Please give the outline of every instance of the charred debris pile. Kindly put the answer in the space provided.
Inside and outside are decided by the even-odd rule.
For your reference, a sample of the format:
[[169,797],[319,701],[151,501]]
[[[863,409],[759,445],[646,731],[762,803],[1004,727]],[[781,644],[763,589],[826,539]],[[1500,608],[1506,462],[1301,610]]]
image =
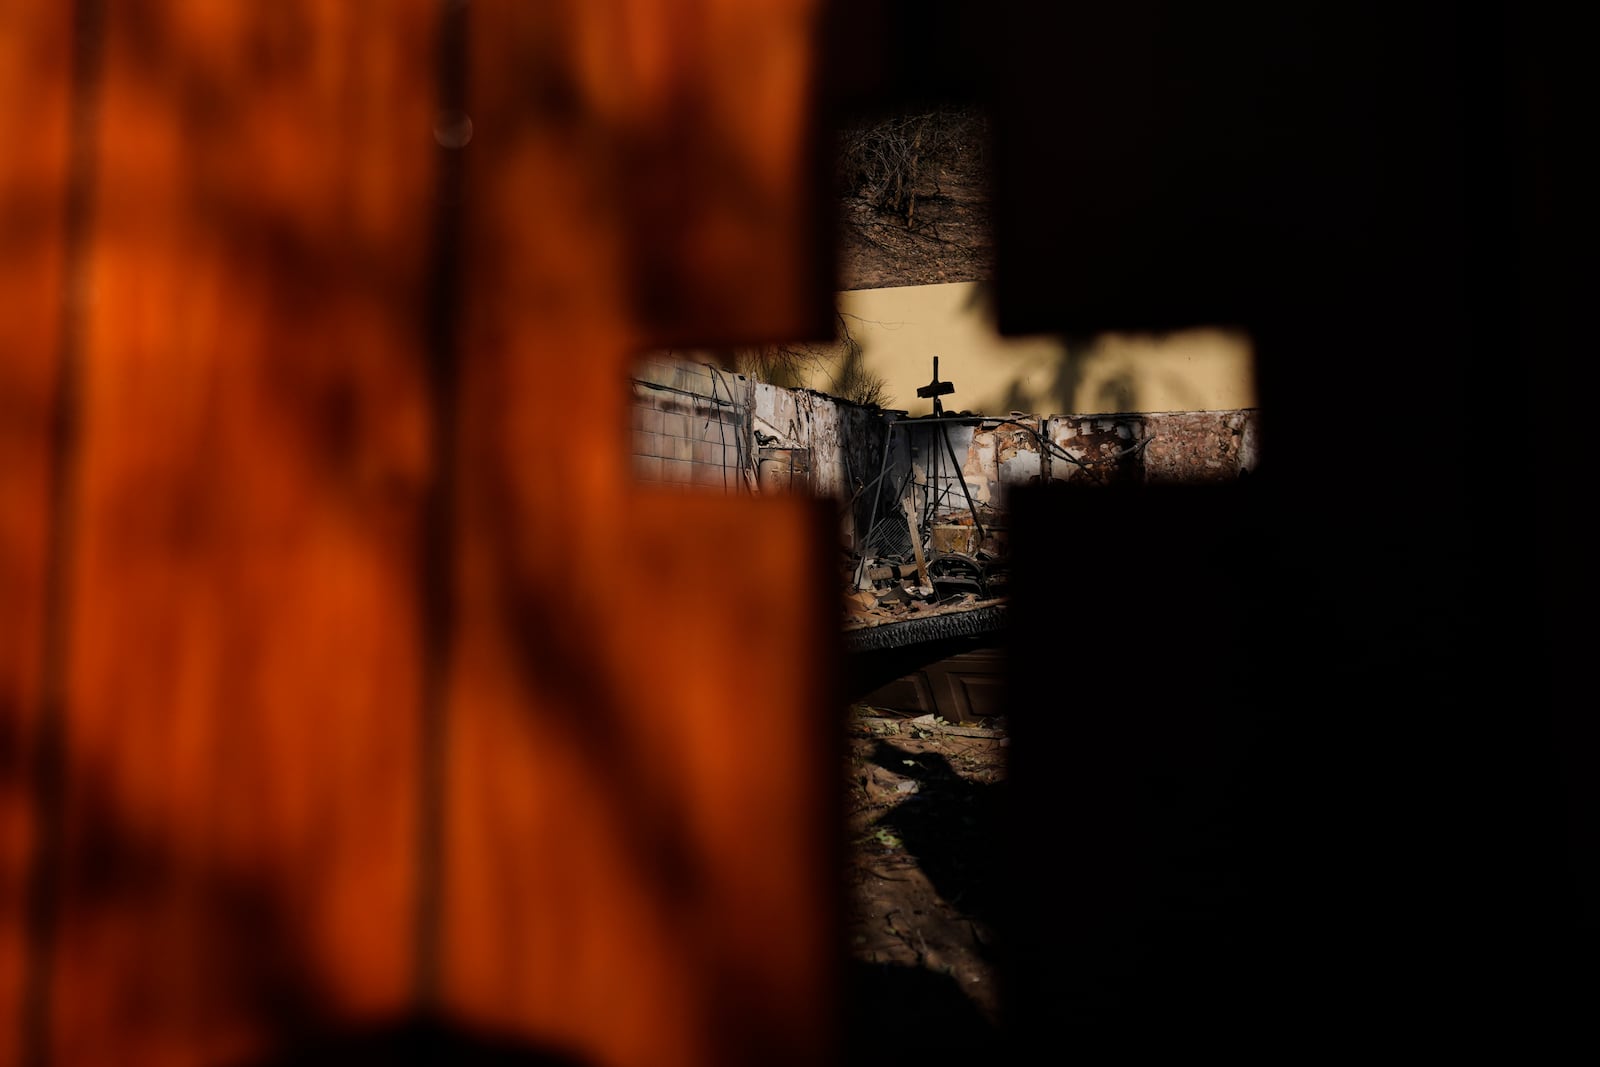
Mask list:
[[944,411],[943,399],[955,390],[933,364],[933,380],[916,393],[931,402],[932,414],[918,417],[805,389],[779,386],[669,353],[646,358],[633,380],[632,463],[640,483],[670,490],[740,493],[806,493],[839,501],[843,624],[852,644],[920,641],[918,634],[977,633],[997,626],[1007,592],[1007,494],[1020,486],[1054,483],[1083,487],[1236,481],[1255,469],[1260,447],[1255,409],[1039,416],[1015,412],[1003,417]]
[[[864,535],[855,540],[860,549],[849,553],[849,591],[845,604],[847,630],[969,611],[1004,600],[1006,581],[1005,529],[1002,515],[992,499],[999,487],[973,456],[972,441],[983,420],[967,415],[949,416],[943,410],[942,397],[954,391],[952,383],[939,381],[937,358],[933,357],[933,381],[917,390],[919,397],[932,399],[933,416],[919,419],[889,415],[876,477],[857,496],[870,492],[872,503],[865,516]],[[951,437],[952,424],[966,429],[967,442],[959,454]]]

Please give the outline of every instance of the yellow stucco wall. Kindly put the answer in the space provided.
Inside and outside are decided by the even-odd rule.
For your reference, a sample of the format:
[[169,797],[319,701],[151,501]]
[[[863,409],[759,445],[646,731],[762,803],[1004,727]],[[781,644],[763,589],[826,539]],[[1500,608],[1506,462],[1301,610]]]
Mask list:
[[[943,399],[947,410],[1002,415],[1014,410],[1043,415],[1092,413],[1221,410],[1256,407],[1252,349],[1247,334],[1215,327],[1194,329],[1162,336],[1106,334],[1070,348],[1057,337],[1000,338],[994,327],[985,286],[976,281],[946,284],[846,291],[838,294],[838,306],[854,338],[862,344],[865,369],[884,378],[892,401],[886,405],[922,415],[931,411],[931,402],[917,398],[916,389],[931,380],[933,355],[940,356],[940,378],[955,382],[956,391]],[[826,390],[825,380],[812,384]]]

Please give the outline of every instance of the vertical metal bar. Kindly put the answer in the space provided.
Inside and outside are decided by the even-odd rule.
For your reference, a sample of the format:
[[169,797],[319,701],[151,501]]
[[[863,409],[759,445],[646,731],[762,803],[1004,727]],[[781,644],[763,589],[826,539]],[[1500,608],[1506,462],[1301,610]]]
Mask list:
[[1051,457],[1049,431],[1049,416],[1041,416],[1038,435],[1040,450],[1041,475],[1040,484],[1046,486],[1050,484],[1051,478]]
[[871,513],[869,519],[866,538],[863,543],[864,555],[876,526],[879,506],[893,434],[898,424],[896,420],[890,419],[888,424],[885,435]]
[[940,432],[953,464],[971,515],[979,536],[980,544],[984,536],[984,531],[966,483],[963,470],[956,457],[948,437],[948,427],[941,423]]

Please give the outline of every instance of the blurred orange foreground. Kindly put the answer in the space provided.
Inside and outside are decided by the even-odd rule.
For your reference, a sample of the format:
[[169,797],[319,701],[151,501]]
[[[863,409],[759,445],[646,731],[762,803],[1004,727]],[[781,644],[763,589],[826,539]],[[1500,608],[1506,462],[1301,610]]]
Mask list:
[[5,0],[0,18],[0,758],[0,1064],[252,1064],[427,1019],[434,1035],[605,1065],[805,1064],[833,1060],[834,912],[830,526],[813,501],[648,495],[631,486],[626,460],[626,365],[645,347],[825,335],[831,297],[808,198],[813,5],[809,0],[638,2],[62,3]]

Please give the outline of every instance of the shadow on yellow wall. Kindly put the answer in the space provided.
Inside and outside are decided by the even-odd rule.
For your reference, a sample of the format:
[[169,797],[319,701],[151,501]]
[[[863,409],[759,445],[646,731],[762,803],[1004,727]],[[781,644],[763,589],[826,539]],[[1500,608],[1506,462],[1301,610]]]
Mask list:
[[[931,413],[931,401],[916,397],[916,389],[932,377],[932,356],[940,356],[940,377],[955,382],[957,392],[945,402],[949,409],[1001,415],[1013,411],[1043,414],[1224,410],[1257,407],[1252,343],[1244,331],[1210,326],[1163,334],[1104,333],[1080,338],[1055,336],[1003,337],[996,332],[988,282],[959,283],[846,291],[838,295],[838,308],[854,339],[862,346],[864,369],[886,380],[891,406],[917,414]],[[810,384],[826,391],[825,375]]]

